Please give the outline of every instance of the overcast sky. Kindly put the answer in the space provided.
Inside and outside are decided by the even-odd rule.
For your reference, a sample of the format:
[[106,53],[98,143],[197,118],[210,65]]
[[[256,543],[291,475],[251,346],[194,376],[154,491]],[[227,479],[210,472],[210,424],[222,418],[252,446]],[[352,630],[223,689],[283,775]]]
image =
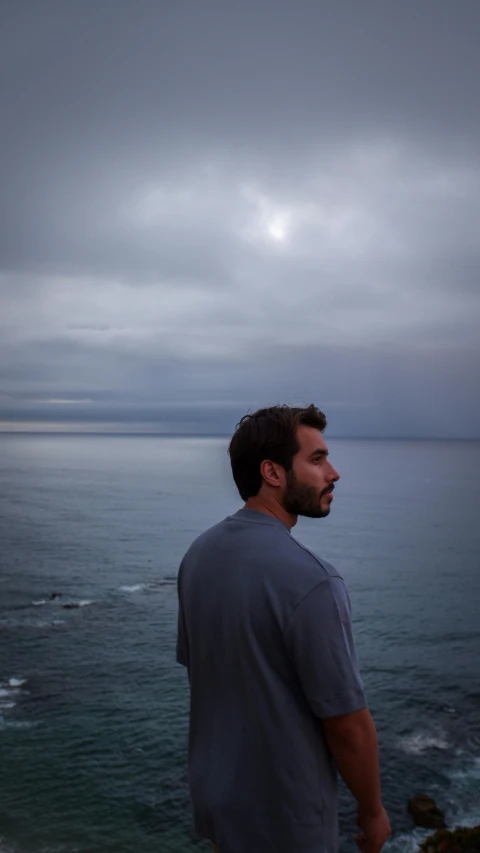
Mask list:
[[0,428],[79,428],[229,432],[245,411],[275,402],[316,403],[328,415],[328,435],[480,437],[480,3],[476,0],[134,0],[17,0],[0,6],[0,89],[2,126],[0,164]]

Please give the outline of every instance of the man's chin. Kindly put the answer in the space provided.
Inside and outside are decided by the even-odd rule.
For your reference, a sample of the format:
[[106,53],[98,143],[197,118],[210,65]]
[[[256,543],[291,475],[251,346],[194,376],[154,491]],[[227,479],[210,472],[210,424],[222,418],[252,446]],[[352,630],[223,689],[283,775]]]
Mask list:
[[315,519],[326,517],[330,512],[330,506],[315,510],[305,510],[298,513],[301,516],[309,518],[317,518]]
[[320,506],[318,516],[316,517],[325,517],[329,515],[331,510],[330,500],[326,504],[322,502]]

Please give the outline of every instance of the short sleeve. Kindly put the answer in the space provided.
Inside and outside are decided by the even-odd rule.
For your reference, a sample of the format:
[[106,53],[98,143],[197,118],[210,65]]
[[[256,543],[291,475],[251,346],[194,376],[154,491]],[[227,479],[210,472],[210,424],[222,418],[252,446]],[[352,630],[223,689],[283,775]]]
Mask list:
[[355,712],[366,707],[366,700],[359,670],[352,634],[349,599],[343,580],[337,576],[332,576],[318,584],[297,607],[285,631],[287,646],[306,698],[314,714],[321,719]]

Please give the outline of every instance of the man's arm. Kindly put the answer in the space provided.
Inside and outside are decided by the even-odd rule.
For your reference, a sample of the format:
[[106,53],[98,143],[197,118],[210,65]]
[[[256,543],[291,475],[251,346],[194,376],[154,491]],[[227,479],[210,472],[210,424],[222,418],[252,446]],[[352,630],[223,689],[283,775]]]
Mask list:
[[382,808],[377,739],[375,725],[367,708],[353,713],[322,720],[325,736],[339,772],[361,808],[373,812]]
[[358,803],[357,821],[364,834],[356,837],[357,844],[363,853],[378,853],[391,833],[388,817],[382,805],[376,729],[369,710],[364,709],[353,713],[322,719],[323,728],[327,742],[339,772]]
[[377,740],[375,728],[368,709],[358,666],[351,627],[350,605],[343,581],[338,575],[327,575],[298,605],[286,629],[285,636],[290,655],[308,703],[314,715],[322,721],[327,742],[339,771],[359,804],[357,821],[364,833],[355,839],[362,853],[378,853],[390,832],[389,822],[381,803]]

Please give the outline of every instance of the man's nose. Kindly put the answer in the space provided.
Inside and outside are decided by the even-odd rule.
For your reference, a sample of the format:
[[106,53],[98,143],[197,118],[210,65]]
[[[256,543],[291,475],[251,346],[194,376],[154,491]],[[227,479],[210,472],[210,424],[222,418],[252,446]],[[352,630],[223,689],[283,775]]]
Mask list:
[[331,481],[335,482],[339,480],[340,476],[338,472],[336,470],[332,465],[330,465],[331,469],[330,476]]

